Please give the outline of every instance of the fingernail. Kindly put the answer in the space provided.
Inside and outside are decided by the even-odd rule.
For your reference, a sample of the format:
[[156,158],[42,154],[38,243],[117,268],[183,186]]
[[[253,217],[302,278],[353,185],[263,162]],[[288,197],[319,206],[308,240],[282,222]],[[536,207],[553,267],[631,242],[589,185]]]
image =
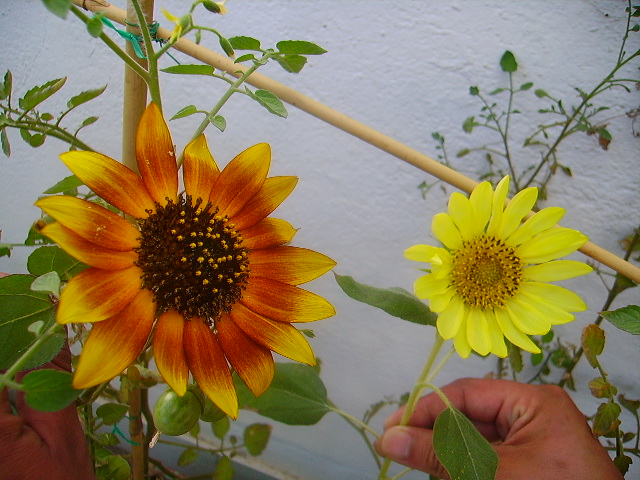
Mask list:
[[396,459],[405,459],[409,457],[411,450],[412,437],[403,427],[393,427],[384,434],[382,446],[386,456]]

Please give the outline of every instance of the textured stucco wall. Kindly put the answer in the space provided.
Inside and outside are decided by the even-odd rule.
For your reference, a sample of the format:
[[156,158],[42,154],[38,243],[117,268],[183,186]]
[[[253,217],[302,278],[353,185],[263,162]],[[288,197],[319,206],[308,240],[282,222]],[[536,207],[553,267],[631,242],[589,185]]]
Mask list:
[[[201,17],[227,36],[250,35],[270,46],[283,39],[305,39],[323,45],[330,53],[312,59],[300,75],[287,74],[272,64],[262,72],[429,155],[437,156],[431,132],[444,134],[451,155],[463,148],[496,141],[485,133],[465,135],[460,127],[465,117],[478,113],[479,102],[467,93],[470,85],[478,85],[486,92],[507,82],[497,63],[505,49],[513,50],[519,61],[518,82],[530,81],[570,104],[577,104],[575,87],[590,89],[604,77],[615,61],[624,27],[624,1],[608,0],[509,2],[501,0],[461,1],[292,1],[229,0],[230,14],[224,17]],[[445,208],[447,195],[435,187],[424,201],[416,188],[428,175],[290,106],[288,120],[274,117],[243,96],[236,96],[222,109],[229,126],[223,134],[211,129],[207,133],[214,156],[223,164],[244,148],[264,140],[272,145],[274,159],[271,174],[299,175],[299,186],[276,214],[301,228],[293,243],[327,253],[339,262],[335,271],[381,287],[400,286],[410,290],[418,272],[401,254],[410,245],[430,242],[430,217]],[[38,0],[3,2],[0,8],[0,74],[12,70],[17,91],[67,75],[66,95],[49,109],[60,110],[64,100],[82,90],[108,84],[107,93],[81,110],[86,115],[100,115],[100,122],[87,130],[84,138],[94,149],[119,159],[122,71],[119,61],[99,42],[89,37],[75,19],[61,20],[47,13]],[[331,400],[358,418],[372,402],[409,390],[426,357],[433,337],[432,330],[399,321],[346,298],[328,274],[310,287],[333,302],[339,314],[312,326],[317,337],[311,341],[321,364]],[[560,175],[551,183],[549,203],[567,208],[564,225],[580,229],[596,243],[620,255],[619,240],[639,224],[640,179],[638,138],[633,138],[631,122],[622,113],[638,105],[638,92],[626,93],[619,89],[601,98],[611,109],[609,128],[615,138],[608,152],[601,151],[593,137],[575,136],[561,148],[561,161],[572,168],[573,179]],[[359,437],[340,418],[330,415],[312,428],[275,426],[272,444],[261,459],[308,480],[374,478],[374,465]],[[56,156],[65,148],[51,139],[38,150],[24,145],[15,132],[10,132],[13,150],[11,158],[0,158],[0,226],[3,242],[21,242],[39,210],[30,205],[42,191],[69,173]],[[605,325],[609,338],[603,361],[614,383],[632,398],[640,397],[640,342]],[[163,76],[165,111],[169,116],[190,102],[209,109],[225,86],[214,79],[191,78],[178,84],[175,77]],[[599,277],[592,275],[565,283],[578,290],[592,308],[573,323],[556,329],[567,341],[578,342],[581,326],[594,319],[607,294]],[[441,385],[461,376],[482,376],[494,368],[494,360],[450,360],[438,379]],[[547,104],[530,93],[521,97],[521,115],[514,122],[513,138],[519,141],[543,118],[534,112]],[[595,373],[584,364],[575,372],[580,389],[574,397],[585,412],[594,413],[597,404],[585,386]],[[196,124],[195,118],[170,122],[177,148],[181,150]],[[477,177],[486,167],[479,155],[453,161],[463,173]],[[22,272],[27,252],[18,249],[10,259],[0,258],[0,271]],[[521,167],[535,161],[536,152],[521,149],[515,141],[515,159]],[[160,0],[155,3],[178,15],[187,3],[177,0]],[[620,298],[620,305],[639,300],[637,288]],[[635,51],[640,45],[635,34],[626,50]],[[207,38],[204,43],[215,48],[215,39]],[[624,75],[638,74],[630,67]],[[240,421],[253,421],[249,414]]]

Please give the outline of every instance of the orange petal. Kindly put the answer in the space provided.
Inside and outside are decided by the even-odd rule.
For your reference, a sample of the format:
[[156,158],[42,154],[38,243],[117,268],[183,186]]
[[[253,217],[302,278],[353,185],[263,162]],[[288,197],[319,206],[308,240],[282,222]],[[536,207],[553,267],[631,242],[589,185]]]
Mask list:
[[298,177],[288,176],[274,177],[267,178],[261,188],[253,198],[234,216],[232,220],[238,230],[246,228],[255,224],[270,214],[288,197],[295,187],[298,181]]
[[132,363],[142,351],[150,334],[155,314],[155,306],[152,300],[152,292],[145,290],[141,290],[124,310],[105,321],[94,324],[87,340],[83,347],[76,372],[73,381],[73,387],[77,389],[84,389],[112,379]]
[[205,136],[202,134],[186,146],[184,152],[183,174],[186,193],[192,196],[193,200],[202,199],[205,206],[209,198],[213,184],[219,173],[219,169],[208,148]]
[[258,314],[280,322],[310,322],[326,318],[335,314],[335,309],[327,300],[311,292],[280,282],[261,277],[250,277],[248,285],[240,302]]
[[214,403],[233,419],[237,419],[238,411],[237,397],[230,370],[223,352],[213,332],[200,318],[194,318],[185,323],[184,338],[184,347],[189,368],[201,389]]
[[96,204],[75,197],[59,195],[42,198],[34,204],[40,208],[63,225],[84,239],[110,249],[120,251],[129,251],[138,246],[140,233],[136,227],[118,215]]
[[142,271],[136,265],[123,270],[106,270],[94,268],[90,268],[77,275],[66,285],[61,294],[57,315],[57,322],[61,324],[86,322],[91,323],[105,320],[121,312],[134,298],[141,289],[141,278]]
[[122,211],[136,218],[142,218],[147,216],[146,209],[154,210],[154,203],[146,188],[144,183],[140,176],[119,162],[99,153],[89,152],[71,151],[59,156],[66,166],[93,191],[112,205]]
[[290,224],[283,220],[269,217],[248,228],[241,231],[243,239],[243,246],[251,250],[264,249],[286,244],[293,238],[297,230]]
[[294,327],[287,323],[273,321],[259,315],[240,304],[235,304],[233,309],[230,314],[232,319],[251,339],[277,353],[293,360],[311,365],[315,365],[316,361],[312,350],[306,338]]
[[249,254],[249,259],[252,277],[264,277],[293,285],[297,285],[308,282],[322,275],[335,266],[335,262],[327,256],[311,250],[290,246],[281,246],[273,248],[253,251]]
[[215,322],[221,347],[235,370],[256,397],[261,395],[271,383],[274,373],[274,361],[270,350],[262,345],[256,343],[247,336],[233,321],[228,315],[223,315],[221,319]]
[[177,394],[181,396],[185,394],[189,377],[189,371],[183,347],[183,336],[185,321],[183,317],[175,310],[171,309],[159,317],[154,331],[153,344],[154,355],[157,367],[161,375],[168,384]]
[[262,186],[266,178],[270,165],[271,152],[269,144],[263,143],[249,148],[234,158],[221,172],[213,186],[210,200],[213,205],[219,207],[219,214],[232,217],[243,208],[250,199],[255,196]]
[[81,262],[97,268],[111,270],[120,270],[130,267],[137,258],[137,254],[133,250],[125,251],[117,251],[102,247],[77,235],[71,230],[62,226],[58,221],[44,226],[39,232],[55,242],[68,253]]
[[151,102],[143,114],[138,129],[136,137],[136,156],[137,164],[143,180],[152,198],[161,205],[166,204],[166,198],[175,201],[178,188],[178,176],[176,158],[173,144],[169,130],[158,106]]

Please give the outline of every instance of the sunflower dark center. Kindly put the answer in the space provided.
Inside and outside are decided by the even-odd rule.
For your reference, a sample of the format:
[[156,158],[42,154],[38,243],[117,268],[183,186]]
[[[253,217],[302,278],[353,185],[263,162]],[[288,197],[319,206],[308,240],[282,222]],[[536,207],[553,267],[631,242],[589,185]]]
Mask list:
[[242,297],[242,292],[246,287],[249,275],[248,250],[242,246],[242,237],[227,217],[217,215],[218,208],[208,204],[201,208],[201,198],[195,202],[188,196],[180,196],[177,203],[170,200],[163,206],[156,203],[156,211],[145,218],[138,221],[141,232],[137,264],[143,271],[142,282],[143,287],[153,292],[159,315],[173,307],[186,318],[201,317],[209,322],[218,318],[224,312],[229,312],[234,304]]
[[466,304],[472,307],[487,309],[503,306],[508,299],[515,295],[521,282],[523,273],[523,262],[516,254],[514,249],[506,244],[501,240],[491,236],[480,236],[464,244],[453,256],[452,282],[457,292]]

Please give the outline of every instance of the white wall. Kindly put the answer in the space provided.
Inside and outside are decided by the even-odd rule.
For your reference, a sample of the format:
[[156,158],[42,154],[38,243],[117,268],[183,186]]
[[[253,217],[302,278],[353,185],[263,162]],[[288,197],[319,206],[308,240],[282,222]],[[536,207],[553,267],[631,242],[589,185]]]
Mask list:
[[[246,35],[261,39],[267,47],[282,39],[304,39],[323,45],[330,53],[312,59],[300,75],[287,74],[272,64],[262,72],[429,155],[437,156],[431,132],[444,134],[452,156],[461,148],[482,145],[489,137],[462,133],[462,120],[478,112],[479,103],[467,93],[470,85],[478,85],[486,92],[505,84],[506,77],[497,64],[505,49],[513,50],[519,61],[518,82],[530,81],[570,104],[577,104],[574,86],[590,89],[608,73],[617,55],[625,21],[624,2],[608,0],[510,2],[499,0],[465,2],[358,0],[292,1],[228,0],[229,15],[198,17],[227,36]],[[430,217],[445,208],[447,196],[436,187],[424,201],[416,188],[428,175],[290,106],[288,120],[278,119],[244,97],[236,96],[221,111],[228,121],[227,132],[207,131],[213,154],[223,164],[247,146],[264,141],[271,143],[274,156],[272,174],[298,175],[299,187],[276,213],[301,229],[293,243],[326,253],[338,261],[335,271],[381,287],[400,286],[410,290],[418,272],[401,254],[408,245],[431,242]],[[102,119],[82,137],[95,149],[119,159],[122,69],[118,61],[100,42],[89,37],[75,18],[63,21],[47,13],[38,0],[3,2],[0,11],[0,74],[12,70],[17,91],[67,75],[66,98],[50,109],[57,112],[66,99],[82,90],[108,84],[107,93],[81,110],[88,116],[98,114]],[[409,390],[426,357],[433,338],[432,329],[406,324],[346,298],[329,275],[313,283],[312,289],[333,301],[339,314],[313,326],[317,338],[312,339],[332,401],[358,418],[371,403]],[[620,90],[608,93],[601,101],[612,107],[609,128],[615,138],[608,152],[601,151],[593,137],[575,136],[561,149],[562,161],[573,169],[573,179],[558,175],[550,187],[551,204],[567,208],[564,224],[582,230],[596,243],[620,255],[619,240],[639,225],[640,175],[637,138],[632,137],[630,120],[620,114],[638,105],[637,91],[628,95]],[[329,416],[312,428],[275,426],[274,441],[261,458],[304,479],[375,478],[375,467],[359,437],[337,416]],[[21,242],[39,211],[31,205],[40,193],[68,173],[57,156],[65,147],[50,139],[43,148],[30,149],[11,131],[13,153],[9,159],[1,158],[0,223],[3,242]],[[631,398],[640,397],[639,341],[605,324],[609,340],[603,362],[614,383]],[[169,116],[189,102],[209,109],[225,89],[222,82],[198,78],[176,83],[176,77],[163,76],[165,111]],[[607,294],[599,277],[592,275],[565,284],[577,289],[592,308],[572,324],[556,329],[568,341],[578,343],[582,325],[594,319]],[[494,361],[452,359],[439,377],[442,384],[462,376],[482,376],[494,368]],[[515,121],[515,139],[542,120],[534,111],[546,105],[530,93],[522,96],[522,116]],[[590,415],[597,407],[585,385],[596,373],[584,365],[577,370],[577,403]],[[170,122],[179,151],[197,123],[189,119]],[[10,259],[0,258],[0,271],[23,272],[26,253],[17,248]],[[458,169],[476,178],[485,166],[480,156],[455,161]],[[158,0],[155,4],[179,15],[187,2],[176,0]],[[515,154],[520,166],[535,161],[535,152],[519,150]],[[620,298],[620,305],[639,300],[637,289]],[[638,33],[631,38],[627,51],[638,49]],[[204,43],[215,48],[215,40],[209,37]],[[631,67],[625,75],[638,75]],[[183,64],[191,61],[177,54]]]

